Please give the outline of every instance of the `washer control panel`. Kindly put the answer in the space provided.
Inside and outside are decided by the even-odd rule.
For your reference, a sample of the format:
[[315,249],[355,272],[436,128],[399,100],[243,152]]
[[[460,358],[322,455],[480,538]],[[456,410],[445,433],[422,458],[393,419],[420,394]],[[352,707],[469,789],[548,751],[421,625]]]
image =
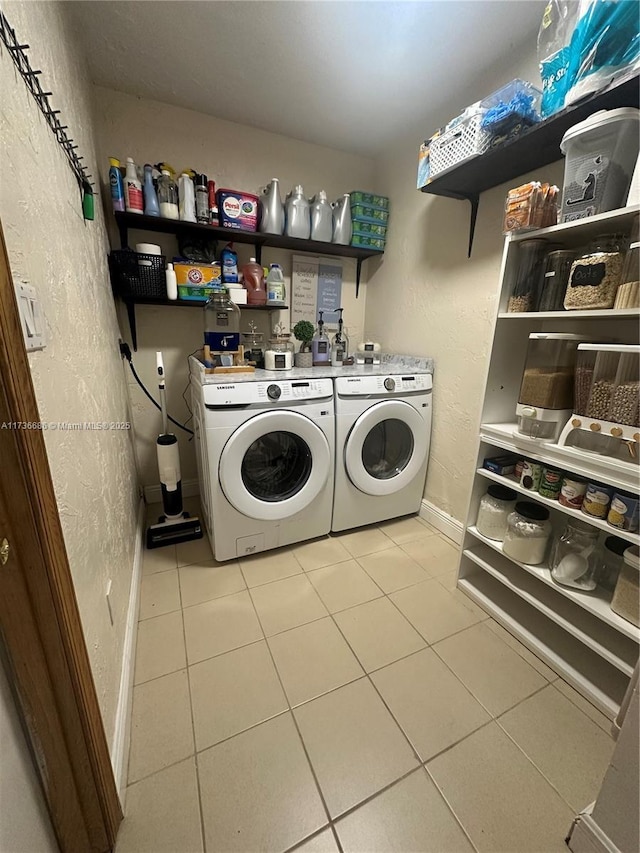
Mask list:
[[290,380],[262,382],[248,382],[211,384],[204,386],[205,400],[205,405],[214,407],[225,406],[243,406],[262,404],[266,408],[271,405],[300,401],[325,399],[333,397],[333,381],[329,378],[321,379]]
[[428,393],[432,388],[432,374],[400,374],[391,376],[369,376],[339,377],[335,379],[336,392],[341,396],[373,396],[377,397],[402,396],[413,393]]

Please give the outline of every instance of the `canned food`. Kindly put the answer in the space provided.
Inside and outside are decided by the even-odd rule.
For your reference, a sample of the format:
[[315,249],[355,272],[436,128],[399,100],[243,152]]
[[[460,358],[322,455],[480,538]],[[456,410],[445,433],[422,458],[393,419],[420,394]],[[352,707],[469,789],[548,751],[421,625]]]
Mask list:
[[543,466],[541,464],[527,460],[525,460],[523,464],[520,484],[526,489],[534,491],[538,491],[541,479]]
[[587,481],[571,476],[565,476],[562,481],[560,494],[558,498],[560,504],[568,508],[579,509],[582,507],[587,488]]
[[562,474],[560,470],[544,466],[541,477],[538,493],[542,496],[551,499],[558,499],[561,490]]
[[639,522],[639,502],[638,497],[622,492],[615,492],[612,499],[611,504],[607,518],[608,522],[611,526],[631,532],[637,531]]
[[525,461],[523,459],[519,459],[515,464],[514,477],[520,482]]
[[597,483],[588,483],[586,492],[582,507],[582,511],[586,514],[599,518],[606,518],[609,506],[611,502],[613,491],[611,487]]

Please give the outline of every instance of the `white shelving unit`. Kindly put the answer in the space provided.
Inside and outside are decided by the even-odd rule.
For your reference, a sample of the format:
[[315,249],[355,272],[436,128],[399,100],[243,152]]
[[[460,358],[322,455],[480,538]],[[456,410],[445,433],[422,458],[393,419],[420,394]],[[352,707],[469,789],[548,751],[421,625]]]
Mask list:
[[571,446],[561,446],[532,439],[517,433],[515,412],[530,333],[547,331],[579,333],[600,341],[608,340],[638,345],[640,310],[555,311],[514,314],[506,311],[517,267],[518,244],[522,240],[537,237],[549,239],[550,249],[584,247],[594,237],[603,233],[628,233],[639,205],[588,219],[510,236],[506,239],[501,270],[499,299],[479,433],[478,457],[460,557],[458,587],[467,594],[612,720],[615,716],[639,657],[640,630],[610,609],[610,595],[600,588],[590,593],[561,586],[554,581],[546,563],[537,566],[516,562],[503,553],[502,544],[484,537],[475,526],[480,499],[492,481],[514,488],[520,499],[538,502],[549,509],[554,534],[563,529],[569,518],[578,518],[602,531],[602,536],[618,536],[637,546],[640,542],[640,534],[613,529],[605,520],[595,519],[521,487],[512,477],[501,476],[483,468],[483,459],[508,452],[629,491],[638,492],[640,469],[637,459],[621,454],[614,458]]

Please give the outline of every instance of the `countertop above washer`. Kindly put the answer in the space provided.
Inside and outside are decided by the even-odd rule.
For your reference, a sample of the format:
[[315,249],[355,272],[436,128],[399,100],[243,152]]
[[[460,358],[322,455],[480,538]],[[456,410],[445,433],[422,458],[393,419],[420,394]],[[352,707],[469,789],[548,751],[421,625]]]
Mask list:
[[191,374],[200,378],[201,384],[211,384],[266,381],[275,381],[329,378],[349,376],[384,375],[395,375],[405,373],[419,373],[434,374],[434,359],[430,357],[419,357],[404,355],[381,354],[381,363],[377,365],[355,365],[344,367],[331,367],[293,368],[289,370],[281,370],[271,371],[259,369],[252,373],[238,373],[206,374],[201,362],[192,355],[189,359]]

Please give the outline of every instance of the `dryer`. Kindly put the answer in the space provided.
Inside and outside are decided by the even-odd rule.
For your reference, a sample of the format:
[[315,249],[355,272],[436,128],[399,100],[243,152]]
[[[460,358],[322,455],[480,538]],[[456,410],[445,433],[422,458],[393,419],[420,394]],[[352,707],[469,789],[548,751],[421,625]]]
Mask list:
[[224,561],[324,535],[330,531],[333,492],[335,433],[332,379],[324,379],[204,383],[192,375],[191,380],[197,460],[204,520],[216,559]]
[[336,468],[332,531],[340,531],[418,512],[423,496],[429,453],[432,413],[432,377],[429,373],[340,377],[335,378],[336,446]]

